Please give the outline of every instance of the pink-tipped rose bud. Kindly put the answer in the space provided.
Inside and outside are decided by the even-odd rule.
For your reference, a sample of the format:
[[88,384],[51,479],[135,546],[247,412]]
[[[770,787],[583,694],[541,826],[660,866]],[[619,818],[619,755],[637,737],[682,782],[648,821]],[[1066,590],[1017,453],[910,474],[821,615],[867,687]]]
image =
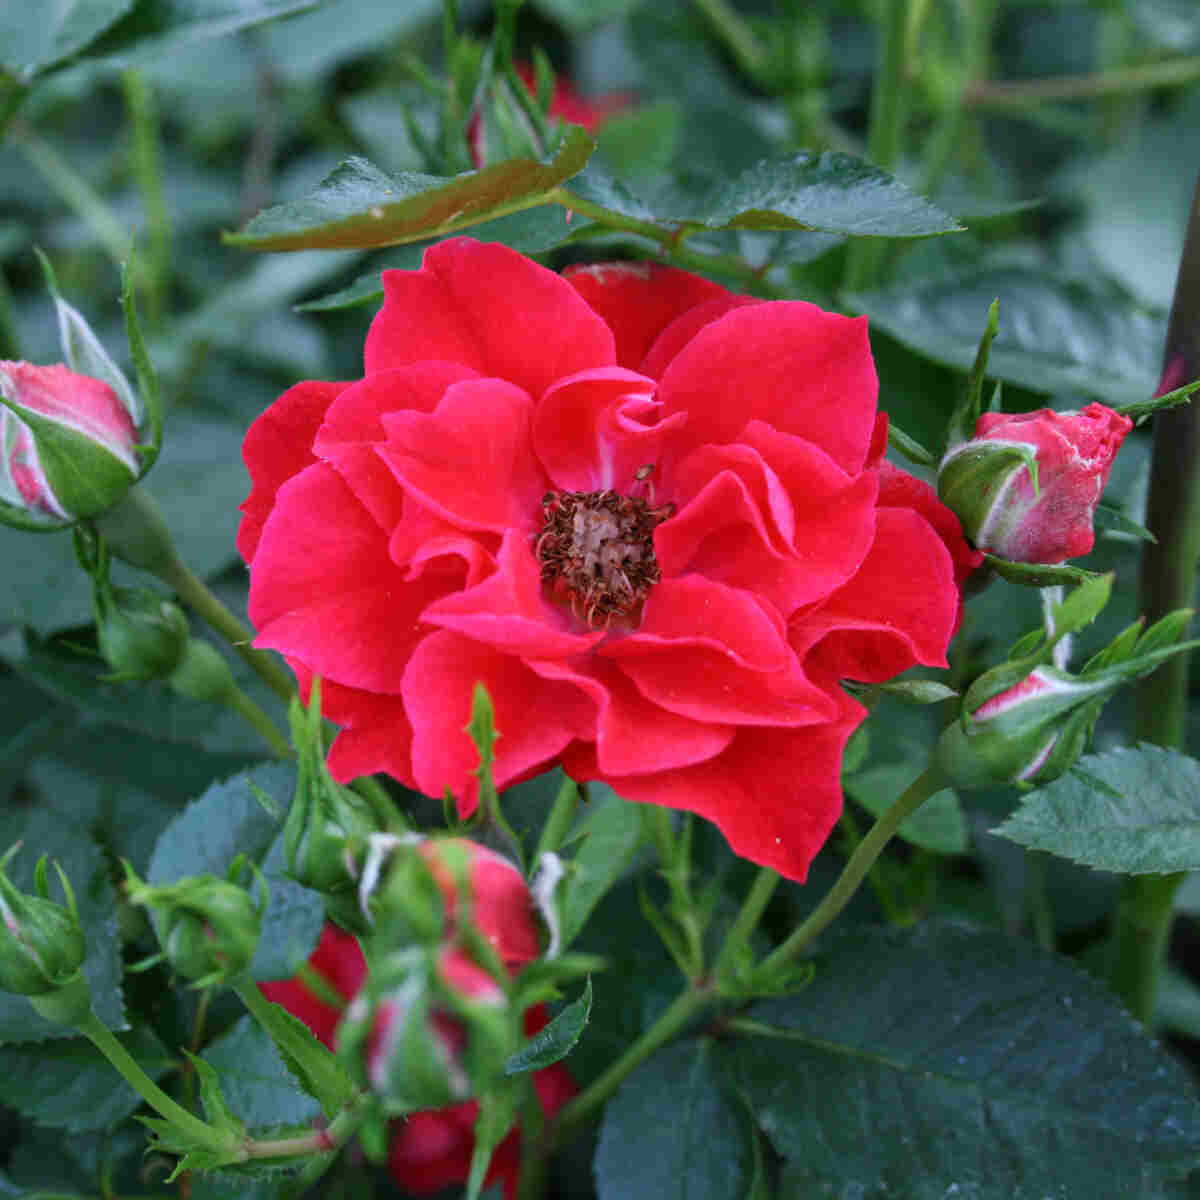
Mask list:
[[523,875],[509,859],[477,843],[458,838],[424,840],[417,848],[431,870],[441,893],[449,935],[462,912],[459,881],[465,879],[470,889],[470,918],[477,929],[489,942],[509,972],[514,973],[540,955],[540,935],[532,897]]
[[985,413],[979,418],[973,438],[952,447],[939,466],[938,497],[959,516],[965,533],[979,549],[1013,561],[1029,563],[1056,563],[1089,553],[1094,545],[1093,514],[1109,475],[1114,458],[1132,424],[1129,418],[1094,402],[1079,412],[1055,412],[1047,408],[1024,414]]
[[141,468],[137,452],[138,436],[133,417],[111,386],[97,379],[71,371],[65,365],[39,366],[24,362],[0,361],[0,518],[4,509],[52,529],[83,518],[99,516],[114,506],[138,478]]

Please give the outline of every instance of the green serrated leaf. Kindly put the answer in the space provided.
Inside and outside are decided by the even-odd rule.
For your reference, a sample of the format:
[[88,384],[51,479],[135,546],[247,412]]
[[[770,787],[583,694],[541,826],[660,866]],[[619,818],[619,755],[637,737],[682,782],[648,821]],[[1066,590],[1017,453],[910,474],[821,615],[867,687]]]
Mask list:
[[224,235],[226,243],[254,250],[278,250],[382,247],[443,236],[545,202],[549,191],[584,168],[595,144],[580,126],[567,126],[562,141],[551,156],[543,160],[516,157],[478,171],[451,177],[439,177],[410,172],[388,175],[363,158],[346,160],[307,198],[269,209],[252,219],[241,233]]
[[505,1074],[510,1076],[543,1069],[567,1056],[577,1043],[588,1022],[592,1001],[592,987],[589,979],[579,999],[569,1004],[505,1063]]
[[229,1032],[210,1045],[204,1052],[203,1060],[220,1081],[229,1112],[252,1132],[305,1124],[320,1115],[320,1106],[314,1098],[301,1089],[289,1071],[270,1037],[250,1016],[246,1015],[239,1020]]
[[[1086,777],[1071,773],[1025,796],[1019,809],[993,833],[1030,848],[1043,850],[1097,869],[1131,874],[1158,873],[1200,869],[1200,762],[1174,750],[1148,745],[1083,757],[1077,765]],[[1093,777],[1104,786],[1096,788],[1087,777]]]
[[752,1168],[736,1102],[725,1094],[719,1081],[714,1043],[706,1040],[680,1042],[657,1052],[627,1079],[605,1110],[594,1166],[598,1200],[627,1200],[631,1197],[653,1197],[657,1200],[745,1200],[748,1173]]
[[980,268],[949,278],[939,277],[845,297],[846,303],[869,317],[871,322],[918,353],[964,371],[971,367],[989,306],[997,296],[1005,319],[989,351],[988,376],[1041,392],[1083,392],[1115,405],[1142,400],[1155,389],[1163,339],[1163,319],[1128,300],[1046,272],[1012,267]]
[[572,839],[578,846],[559,889],[562,923],[562,949],[568,947],[583,928],[591,912],[627,868],[641,839],[641,823],[635,806],[621,798],[606,785],[592,782],[587,787],[588,805]]
[[1092,622],[1106,606],[1111,595],[1115,574],[1111,572],[1084,580],[1069,593],[1062,602],[1051,606],[1052,637],[1080,631]]
[[[570,184],[570,193],[609,213],[659,226],[665,231],[746,229],[811,231],[842,235],[911,238],[947,233],[962,228],[952,218],[879,168],[847,154],[799,152],[760,161],[732,178],[722,180],[697,194],[671,184],[653,188],[625,183],[591,167]],[[588,208],[587,214],[600,218]]]
[[797,998],[759,1003],[749,1015],[791,1036],[745,1039],[727,1047],[727,1062],[774,1147],[809,1186],[789,1195],[971,1196],[975,1200],[1012,1200],[1016,1195],[1086,1200],[1099,1196],[1158,1195],[1165,1182],[1192,1169],[1200,1136],[1200,1102],[1184,1068],[1129,1017],[1102,984],[1065,961],[1013,937],[932,921],[914,929],[862,928],[845,931],[825,946],[811,987]]
[[262,1008],[260,1017],[285,1065],[305,1090],[320,1102],[327,1117],[331,1117],[352,1100],[357,1091],[356,1085],[344,1067],[332,1053],[318,1041],[306,1025],[279,1004],[269,1003]]
[[[0,1075],[3,1079],[3,1102],[39,1124],[61,1128],[72,1134],[112,1129],[141,1106],[142,1098],[119,1076],[111,1064],[86,1038],[69,1037],[35,1047],[13,1045],[0,1047]],[[157,1082],[173,1065],[170,1054],[149,1029],[141,1027],[121,1035],[118,1040],[147,1074]]]

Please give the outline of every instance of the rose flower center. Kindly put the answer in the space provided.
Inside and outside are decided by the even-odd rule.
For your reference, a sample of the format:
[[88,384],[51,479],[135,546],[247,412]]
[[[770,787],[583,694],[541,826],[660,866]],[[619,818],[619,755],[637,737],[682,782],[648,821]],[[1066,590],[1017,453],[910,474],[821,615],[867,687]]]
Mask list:
[[589,625],[610,624],[613,618],[627,617],[639,607],[660,574],[653,547],[653,529],[675,511],[671,503],[654,508],[643,498],[606,490],[589,492],[548,492],[541,503],[546,522],[535,547],[543,581],[549,585],[552,597],[563,602],[569,597],[572,611]]

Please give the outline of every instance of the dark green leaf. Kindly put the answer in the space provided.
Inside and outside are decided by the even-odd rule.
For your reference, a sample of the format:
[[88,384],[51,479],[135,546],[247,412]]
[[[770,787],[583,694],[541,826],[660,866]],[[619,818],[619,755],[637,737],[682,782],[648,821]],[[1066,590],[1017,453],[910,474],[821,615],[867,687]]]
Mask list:
[[[6,1046],[0,1049],[0,1073],[4,1081],[2,1091],[4,1102],[40,1124],[61,1127],[71,1133],[111,1129],[135,1111],[143,1101],[101,1053],[85,1038],[65,1038],[35,1047]],[[158,1081],[172,1065],[168,1052],[150,1031],[141,1027],[118,1038],[125,1048],[150,1077]]]
[[802,152],[759,162],[733,178],[716,183],[697,195],[672,185],[656,189],[625,184],[593,168],[586,171],[570,184],[570,192],[617,215],[659,225],[665,232],[678,228],[697,230],[751,229],[809,231],[843,235],[911,238],[951,232],[961,227],[950,217],[880,169],[845,154]]
[[225,1099],[231,1111],[253,1131],[302,1124],[320,1115],[320,1107],[314,1098],[302,1091],[286,1067],[270,1037],[247,1014],[236,1023],[232,1030],[208,1047],[203,1057],[217,1071]]
[[11,75],[27,80],[44,70],[71,57],[92,42],[133,7],[134,0],[71,0],[46,6],[34,20],[28,0],[0,0],[0,66]]
[[505,1075],[514,1075],[542,1069],[562,1059],[574,1048],[587,1024],[592,1005],[592,987],[589,979],[580,998],[568,1005],[505,1063]]
[[1143,399],[1155,389],[1164,331],[1162,319],[1128,300],[1044,272],[1015,268],[983,268],[948,279],[939,278],[845,297],[847,303],[870,318],[871,322],[922,355],[965,371],[972,365],[990,302],[999,297],[1000,329],[990,351],[988,375],[1039,392],[1080,391],[1117,405]]
[[250,968],[252,977],[257,980],[272,980],[291,977],[315,949],[324,924],[325,910],[323,896],[287,877],[283,838],[280,832],[262,863],[263,870],[269,889],[270,900],[265,914],[259,944]]
[[342,163],[309,197],[270,209],[253,218],[242,232],[225,236],[228,243],[255,250],[288,250],[314,248],[371,248],[434,238],[537,204],[538,198],[583,168],[595,144],[581,127],[568,125],[562,142],[550,158],[540,161],[528,158],[514,158],[480,170],[448,178],[403,171],[391,177],[364,159],[354,158]]
[[1044,850],[1097,869],[1133,874],[1200,870],[1200,762],[1172,749],[1143,745],[1080,758],[1077,769],[1025,796],[1019,809],[994,832],[1027,847]]
[[567,866],[567,874],[559,889],[562,930],[561,948],[566,949],[584,926],[591,912],[626,869],[640,841],[641,824],[634,806],[617,795],[606,784],[592,783],[587,786],[588,806],[573,838],[578,838],[578,849]]
[[[948,788],[935,794],[901,824],[897,832],[899,837],[911,844],[942,854],[962,854],[968,849],[968,836],[966,820],[956,793]],[[845,785],[851,796],[874,816],[881,817],[914,779],[914,770],[906,764],[900,766],[882,765],[871,767],[849,778]]]
[[594,1166],[598,1200],[629,1200],[633,1197],[653,1197],[657,1200],[745,1200],[748,1163],[747,1147],[735,1105],[721,1091],[711,1041],[684,1041],[659,1051],[628,1078],[605,1110]]
[[844,931],[818,958],[816,978],[800,996],[761,1003],[751,1010],[752,1018],[777,1030],[777,1036],[751,1038],[729,1049],[727,1060],[774,1146],[809,1185],[790,1195],[900,1196],[925,1200],[959,1194],[983,1200],[1054,1196],[1060,1200],[1091,1200],[1098,1196],[1160,1196],[1168,1178],[1184,1175],[1195,1163],[1200,1137],[1200,1105],[1185,1069],[1159,1047],[1098,982],[1063,960],[1003,935],[939,922],[912,929],[864,928]]
[[[47,806],[25,810],[15,808],[0,814],[0,840],[6,847],[21,839],[24,848],[9,865],[8,875],[20,890],[32,891],[34,866],[42,853],[57,861],[66,873],[74,891],[87,944],[87,956],[83,968],[91,989],[93,1011],[110,1029],[127,1029],[121,982],[122,972],[116,914],[116,896],[109,878],[105,856],[84,825],[63,822],[60,815]],[[0,1043],[68,1037],[74,1032],[69,1027],[53,1024],[36,1014],[25,997],[0,992]],[[57,881],[51,883],[51,899],[64,903]]]

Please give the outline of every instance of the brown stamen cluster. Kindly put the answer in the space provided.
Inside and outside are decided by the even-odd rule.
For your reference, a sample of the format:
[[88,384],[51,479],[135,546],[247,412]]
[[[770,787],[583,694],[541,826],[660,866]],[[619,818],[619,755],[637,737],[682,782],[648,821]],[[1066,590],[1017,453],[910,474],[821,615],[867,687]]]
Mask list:
[[675,511],[671,503],[652,509],[645,499],[606,490],[590,492],[548,492],[542,502],[545,524],[534,551],[541,565],[541,577],[557,592],[562,590],[569,594],[572,611],[590,625],[607,624],[615,617],[626,616],[638,606],[661,576],[653,548],[653,529]]

